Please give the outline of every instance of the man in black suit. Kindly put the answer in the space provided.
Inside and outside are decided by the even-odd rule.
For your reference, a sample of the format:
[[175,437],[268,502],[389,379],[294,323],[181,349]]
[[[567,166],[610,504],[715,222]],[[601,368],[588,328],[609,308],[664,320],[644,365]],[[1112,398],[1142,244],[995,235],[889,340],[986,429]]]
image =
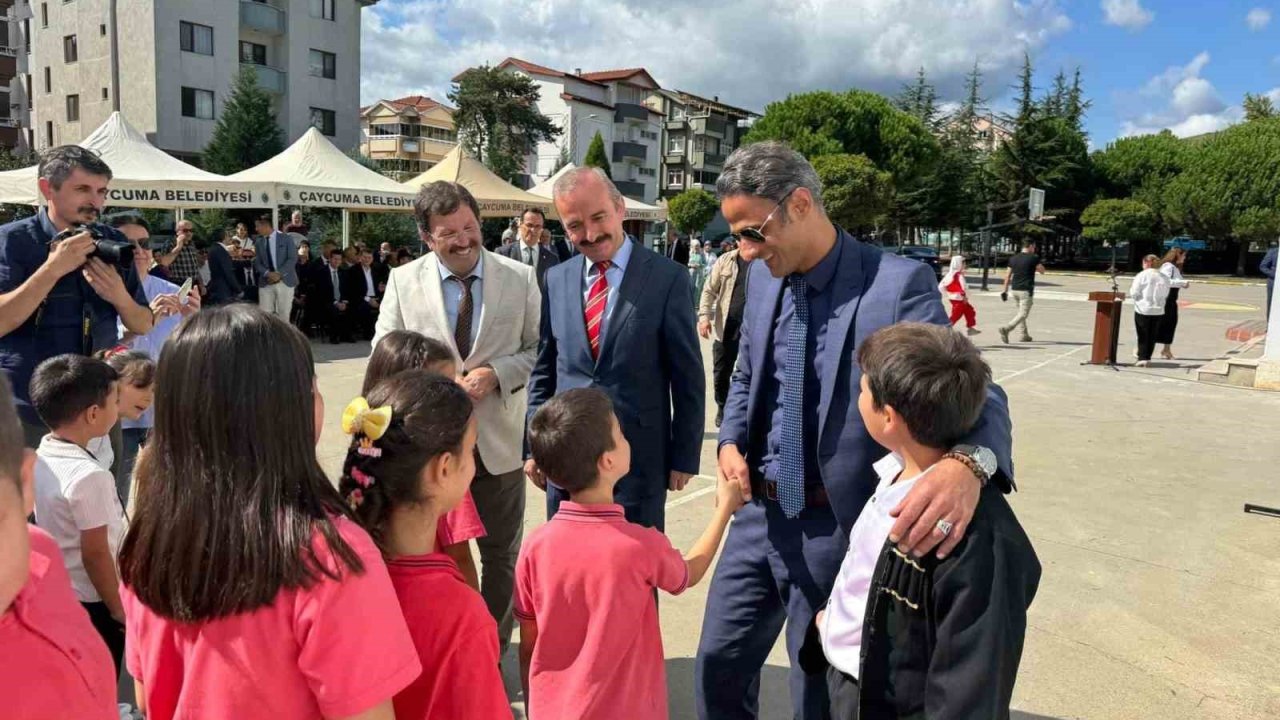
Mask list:
[[210,277],[203,305],[208,306],[222,305],[237,301],[243,296],[242,272],[236,268],[234,260],[227,246],[234,238],[227,233],[223,233],[222,241],[213,243],[208,250],[208,264]]
[[345,285],[343,289],[352,325],[359,339],[372,340],[380,306],[386,289],[388,272],[385,266],[374,266],[372,250],[362,249],[358,257],[358,263],[346,270]]
[[562,260],[554,251],[540,243],[545,224],[545,216],[542,210],[535,208],[529,208],[522,214],[516,241],[499,248],[496,252],[526,265],[534,267],[539,289],[545,293],[545,280],[547,270]]
[[323,311],[330,343],[353,342],[349,298],[351,294],[349,288],[351,281],[345,270],[341,267],[343,257],[341,249],[334,248],[329,253],[327,265],[317,279],[314,292],[317,308]]

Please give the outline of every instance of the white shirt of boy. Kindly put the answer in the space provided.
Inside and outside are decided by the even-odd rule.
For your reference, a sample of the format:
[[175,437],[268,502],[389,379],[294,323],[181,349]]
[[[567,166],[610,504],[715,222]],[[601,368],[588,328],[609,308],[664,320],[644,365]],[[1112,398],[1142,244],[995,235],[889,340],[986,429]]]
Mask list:
[[906,496],[916,481],[930,470],[895,483],[903,468],[901,457],[893,452],[880,460],[873,466],[880,479],[874,495],[864,507],[851,532],[848,548],[832,590],[819,631],[825,656],[831,665],[855,679],[859,677],[863,623],[876,565],[895,521],[889,514]]
[[[102,601],[85,568],[81,553],[81,532],[106,526],[111,557],[117,557],[125,531],[124,511],[117,494],[114,477],[101,463],[101,458],[72,443],[46,435],[38,448],[34,472],[36,524],[50,534],[57,542],[70,575],[74,592],[80,602],[89,603]],[[103,443],[95,441],[90,446],[101,450]]]

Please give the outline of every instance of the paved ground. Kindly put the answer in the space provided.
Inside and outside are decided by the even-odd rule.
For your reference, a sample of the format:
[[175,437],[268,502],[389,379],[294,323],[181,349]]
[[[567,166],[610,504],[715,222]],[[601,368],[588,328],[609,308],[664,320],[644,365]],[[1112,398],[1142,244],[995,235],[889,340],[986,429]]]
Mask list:
[[[1012,402],[1019,492],[1011,499],[1043,562],[1044,576],[1034,605],[1014,705],[1023,720],[1083,718],[1275,718],[1280,711],[1280,520],[1242,513],[1245,501],[1280,506],[1280,447],[1274,439],[1280,420],[1280,395],[1194,383],[1194,368],[1232,348],[1223,338],[1226,326],[1261,315],[1263,288],[1203,284],[1186,291],[1176,352],[1182,359],[1145,369],[1084,367],[1092,321],[1085,293],[1108,288],[1098,279],[1051,275],[1041,284],[1031,321],[1034,343],[1003,345],[994,329],[1014,312],[995,293],[973,292],[983,334],[975,337]],[[673,719],[693,718],[692,666],[709,578],[680,597],[663,599],[662,616]],[[319,374],[328,409],[320,456],[329,473],[336,474],[345,445],[337,424],[342,409],[359,388],[367,345],[317,346]],[[687,549],[703,528],[711,510],[710,479],[702,478],[668,501],[668,532],[676,546]],[[762,718],[789,718],[786,652],[777,645],[762,676]],[[543,520],[542,494],[530,485],[526,529]],[[1120,351],[1122,363],[1132,362],[1132,321],[1126,317]],[[714,436],[708,431],[702,472],[714,473]]]

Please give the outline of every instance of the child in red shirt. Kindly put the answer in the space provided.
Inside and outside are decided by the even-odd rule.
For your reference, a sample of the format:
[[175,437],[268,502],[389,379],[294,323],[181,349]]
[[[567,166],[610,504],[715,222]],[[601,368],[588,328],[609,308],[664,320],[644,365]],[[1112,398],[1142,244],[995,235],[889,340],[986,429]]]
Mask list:
[[117,719],[115,669],[107,647],[72,591],[71,581],[58,546],[50,535],[25,521],[34,508],[33,476],[34,452],[24,449],[23,435],[7,380],[0,378],[0,649],[0,676],[14,692],[5,693],[3,717],[13,720],[43,720],[47,718],[84,718],[90,720],[113,720]]
[[716,510],[709,525],[687,557],[682,557],[661,532],[626,522],[622,507],[613,502],[613,488],[630,470],[630,450],[607,395],[597,389],[573,389],[558,395],[541,407],[529,424],[532,457],[548,479],[571,494],[550,521],[531,533],[518,558],[515,613],[520,623],[520,662],[530,720],[591,719],[663,720],[668,717],[664,659],[654,588],[677,594],[699,582],[711,564],[729,520],[744,502],[737,484],[721,480],[717,488]]
[[394,697],[394,707],[398,720],[509,720],[512,716],[500,674],[497,627],[479,593],[467,585],[452,558],[439,551],[437,528],[439,520],[463,499],[474,476],[477,426],[471,399],[454,380],[419,369],[406,370],[376,384],[365,398],[354,400],[343,414],[343,429],[353,435],[338,489],[387,558],[391,578],[423,668],[421,676]]
[[[407,369],[419,368],[450,378],[457,377],[458,368],[451,349],[442,343],[414,331],[396,330],[385,335],[374,348],[367,365],[361,393],[365,397],[381,381]],[[487,533],[470,491],[468,489],[461,502],[444,514],[437,524],[437,543],[441,552],[453,559],[468,584],[479,592],[479,578],[470,547],[470,540],[486,537]]]
[[315,448],[324,416],[324,403],[316,387],[310,344],[296,328],[254,306],[239,304],[204,310],[188,318],[167,343],[157,370],[155,430],[136,467],[135,507],[119,558],[126,621],[126,663],[137,684],[136,696],[148,720],[179,718],[269,718],[275,720],[330,718],[392,719],[392,698],[422,672],[383,560],[366,532],[353,523],[349,509],[318,464]]
[[950,261],[949,271],[942,279],[938,286],[940,291],[951,303],[950,323],[954,325],[962,318],[966,320],[967,334],[972,336],[981,333],[976,327],[976,309],[969,301],[967,293],[967,285],[964,274],[967,268],[964,258],[960,255],[953,255]]

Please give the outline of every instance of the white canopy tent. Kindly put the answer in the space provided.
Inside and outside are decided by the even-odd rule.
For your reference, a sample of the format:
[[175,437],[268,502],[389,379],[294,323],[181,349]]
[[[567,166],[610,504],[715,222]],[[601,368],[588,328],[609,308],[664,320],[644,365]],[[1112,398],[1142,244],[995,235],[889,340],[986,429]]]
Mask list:
[[483,217],[514,216],[531,207],[539,207],[550,217],[554,217],[554,208],[548,196],[539,196],[521,189],[505,181],[478,161],[465,155],[461,146],[457,146],[439,163],[424,173],[404,183],[403,187],[414,193],[424,184],[442,180],[457,183],[466,187],[476,199]]
[[[96,151],[111,169],[113,176],[108,193],[108,204],[142,208],[241,208],[264,207],[276,204],[274,194],[269,184],[232,179],[205,171],[188,164],[151,145],[143,134],[127,122],[119,112],[113,112],[110,117],[79,144],[83,147]],[[37,186],[37,166],[0,172],[0,202],[29,205],[36,205],[42,201]]]
[[[625,220],[663,221],[667,219],[667,211],[664,207],[646,204],[628,197],[624,197],[626,207]],[[576,167],[571,162],[546,180],[530,189],[528,193],[552,199],[554,183],[563,175]]]

